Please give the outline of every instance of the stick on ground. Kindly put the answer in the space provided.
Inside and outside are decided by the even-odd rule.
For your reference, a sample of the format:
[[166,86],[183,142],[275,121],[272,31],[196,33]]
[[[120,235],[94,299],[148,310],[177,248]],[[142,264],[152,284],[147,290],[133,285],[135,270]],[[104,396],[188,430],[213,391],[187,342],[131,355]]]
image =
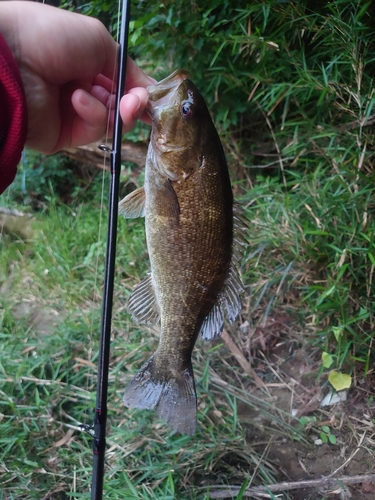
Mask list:
[[[246,497],[263,496],[269,492],[288,491],[298,489],[322,487],[336,487],[342,485],[349,485],[367,482],[375,482],[375,474],[366,474],[368,475],[345,476],[338,478],[324,478],[312,480],[305,480],[294,482],[284,482],[266,486],[259,486],[247,488],[242,496]],[[209,497],[211,499],[220,499],[233,497],[240,491],[241,487],[233,487],[229,489],[227,488],[223,490],[214,490],[210,492]]]

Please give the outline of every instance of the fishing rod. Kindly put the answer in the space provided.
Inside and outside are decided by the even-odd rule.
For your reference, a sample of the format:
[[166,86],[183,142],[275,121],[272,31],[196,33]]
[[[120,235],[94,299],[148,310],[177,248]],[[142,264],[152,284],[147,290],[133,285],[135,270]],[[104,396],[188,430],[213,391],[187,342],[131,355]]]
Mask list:
[[119,110],[121,98],[124,92],[125,85],[130,9],[130,0],[123,0],[121,11],[121,28],[119,40],[118,69],[115,109],[115,118],[112,150],[104,145],[100,148],[110,153],[110,167],[111,177],[110,188],[106,254],[100,338],[96,401],[95,414],[93,428],[93,463],[91,493],[91,500],[102,500],[103,495],[104,469],[106,441],[107,405],[110,342],[114,280],[116,249],[118,210],[118,199],[121,164],[122,124]]

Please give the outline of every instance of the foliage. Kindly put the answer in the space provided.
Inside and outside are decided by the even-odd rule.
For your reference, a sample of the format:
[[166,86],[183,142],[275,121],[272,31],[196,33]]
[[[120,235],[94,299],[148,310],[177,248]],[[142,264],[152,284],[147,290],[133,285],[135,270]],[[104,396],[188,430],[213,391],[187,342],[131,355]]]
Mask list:
[[[372,282],[373,269],[374,197],[373,179],[374,136],[372,131],[374,98],[372,77],[375,58],[374,31],[371,3],[341,0],[333,2],[237,2],[235,8],[231,2],[210,1],[197,3],[164,1],[162,5],[143,2],[134,6],[130,40],[135,54],[149,68],[155,68],[154,76],[162,76],[180,66],[185,67],[204,94],[227,146],[231,163],[240,179],[247,176],[252,185],[250,220],[260,221],[261,228],[253,224],[251,242],[254,249],[266,246],[269,256],[283,248],[283,263],[308,268],[312,279],[301,287],[303,299],[316,317],[317,325],[325,325],[319,334],[321,346],[334,354],[337,368],[351,369],[353,360],[363,361],[366,373],[370,365],[374,293]],[[284,223],[292,225],[294,233],[278,234],[270,242],[270,236],[276,227],[285,227]],[[269,274],[275,263],[267,257],[264,264]],[[342,330],[341,339],[334,338],[335,327]],[[269,182],[269,175],[276,176],[276,183]],[[248,284],[254,290],[253,275]],[[151,62],[145,54],[152,54]]]
[[[205,0],[200,3],[168,0],[158,3],[147,1],[133,1],[129,41],[132,54],[140,64],[144,65],[157,77],[164,76],[178,67],[186,68],[197,86],[202,89],[218,124],[225,130],[231,126],[246,135],[268,132],[262,112],[267,115],[272,123],[285,129],[284,136],[294,135],[292,127],[298,123],[304,133],[324,124],[331,127],[338,117],[340,124],[370,115],[373,106],[371,76],[374,68],[372,26],[371,3],[342,0],[331,2],[276,2],[272,0],[251,3],[242,0],[233,5],[231,1]],[[96,0],[78,6],[78,11],[99,16],[103,12],[111,12],[113,27],[117,22],[117,7],[106,1]]]
[[87,186],[88,176],[82,176],[82,169],[65,156],[59,155],[48,156],[29,150],[24,150],[18,169],[18,174],[10,189],[11,195],[13,199],[26,205],[32,203],[33,208],[40,209],[45,206],[51,196],[56,195],[65,200],[70,200],[80,193],[81,197]]
[[306,429],[305,430],[309,432],[313,431],[312,438],[316,443],[316,435],[318,434],[320,438],[321,443],[329,443],[333,445],[337,445],[337,440],[335,436],[331,431],[330,427],[326,425],[320,425],[319,427],[316,425],[317,421],[316,417],[301,417],[299,420],[299,424]]

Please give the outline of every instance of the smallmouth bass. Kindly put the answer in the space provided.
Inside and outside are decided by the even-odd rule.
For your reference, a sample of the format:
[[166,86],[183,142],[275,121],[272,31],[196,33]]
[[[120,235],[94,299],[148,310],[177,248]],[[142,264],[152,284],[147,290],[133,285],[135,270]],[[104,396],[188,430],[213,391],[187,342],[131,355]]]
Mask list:
[[128,308],[134,320],[141,324],[154,324],[160,320],[161,333],[158,348],[127,387],[123,400],[128,408],[155,409],[159,416],[179,432],[191,435],[196,431],[197,402],[191,356],[198,334],[207,341],[221,336],[226,311],[229,321],[233,323],[241,308],[240,292],[244,291],[236,268],[242,245],[246,242],[244,235],[246,221],[239,206],[234,201],[224,151],[204,100],[196,87],[187,77],[186,72],[179,70],[155,85],[148,87],[149,101],[147,110],[152,120],[152,132],[147,155],[144,186],[130,193],[119,203],[119,213],[126,218],[145,217],[146,237],[151,269],[147,277],[136,286],[129,299]]

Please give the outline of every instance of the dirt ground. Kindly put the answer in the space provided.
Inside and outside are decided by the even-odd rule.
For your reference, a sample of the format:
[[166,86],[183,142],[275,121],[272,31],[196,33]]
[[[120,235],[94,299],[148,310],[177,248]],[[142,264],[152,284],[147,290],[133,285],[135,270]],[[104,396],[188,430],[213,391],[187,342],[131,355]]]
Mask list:
[[[252,384],[247,390],[264,399],[266,397],[278,408],[298,418],[304,417],[303,436],[307,438],[307,443],[261,432],[259,423],[267,427],[267,422],[262,422],[262,416],[242,403],[238,405],[239,418],[247,428],[247,437],[254,447],[260,442],[258,452],[261,454],[268,439],[267,459],[280,472],[279,481],[296,482],[303,480],[317,480],[329,477],[335,478],[363,476],[363,481],[346,486],[299,488],[288,491],[289,497],[295,500],[321,500],[325,499],[344,500],[375,500],[375,482],[366,479],[366,475],[375,474],[375,371],[373,366],[365,376],[359,371],[354,373],[353,387],[340,396],[347,400],[321,407],[321,402],[326,395],[331,393],[331,387],[327,380],[327,371],[319,376],[320,358],[320,351],[301,344],[295,336],[274,335],[280,318],[274,317],[263,329],[251,332],[252,342],[236,343],[240,353],[237,357],[241,355],[248,360],[252,356],[251,368],[257,387]],[[224,338],[225,342],[233,353],[236,349]],[[321,441],[321,433],[325,434],[327,443]],[[287,498],[278,491],[279,496],[275,493],[276,498]],[[329,442],[329,434],[333,435],[334,444]],[[245,354],[247,344],[252,346]],[[285,325],[285,316],[281,322]]]

